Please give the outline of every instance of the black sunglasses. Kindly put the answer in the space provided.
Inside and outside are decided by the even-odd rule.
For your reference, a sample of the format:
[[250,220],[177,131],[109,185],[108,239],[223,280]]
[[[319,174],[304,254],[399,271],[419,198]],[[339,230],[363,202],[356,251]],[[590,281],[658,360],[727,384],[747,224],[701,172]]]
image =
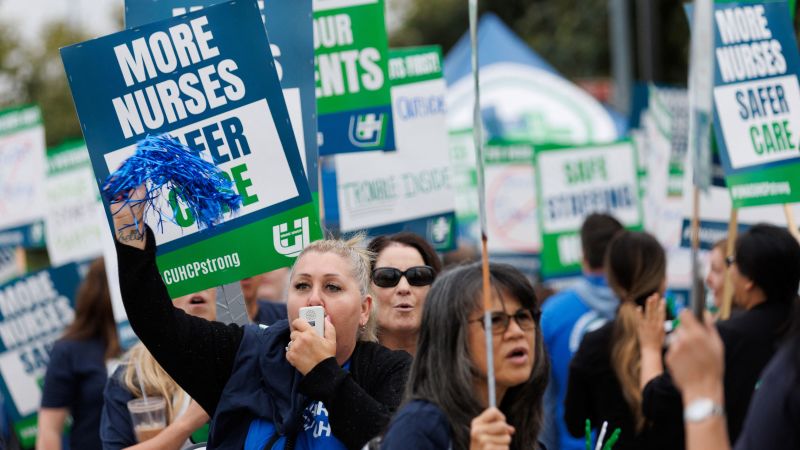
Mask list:
[[[493,311],[490,317],[492,333],[496,335],[502,335],[507,331],[512,318],[514,319],[522,331],[530,331],[535,329],[540,314],[530,309],[524,308],[519,310],[512,315],[506,313],[502,311]],[[478,322],[485,328],[483,315],[480,318],[471,320],[468,322]]]
[[432,267],[425,265],[411,267],[404,271],[400,271],[399,269],[390,267],[382,267],[374,269],[372,273],[372,280],[375,285],[385,288],[393,287],[397,286],[401,278],[405,277],[409,284],[413,286],[426,286],[432,284],[435,278],[435,273]]

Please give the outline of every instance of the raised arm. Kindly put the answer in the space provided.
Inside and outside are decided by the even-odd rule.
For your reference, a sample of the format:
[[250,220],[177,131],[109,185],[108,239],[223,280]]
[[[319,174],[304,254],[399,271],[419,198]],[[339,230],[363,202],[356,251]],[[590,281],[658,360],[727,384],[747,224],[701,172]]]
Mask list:
[[[212,416],[232,370],[234,359],[244,334],[239,326],[219,323],[188,315],[183,311],[174,307],[156,266],[155,255],[156,248],[154,235],[150,229],[143,224],[139,208],[126,206],[114,216],[120,287],[127,316],[134,331],[165,371],[196,401]],[[134,214],[137,216],[138,227],[132,226]],[[120,208],[112,205],[112,212]]]

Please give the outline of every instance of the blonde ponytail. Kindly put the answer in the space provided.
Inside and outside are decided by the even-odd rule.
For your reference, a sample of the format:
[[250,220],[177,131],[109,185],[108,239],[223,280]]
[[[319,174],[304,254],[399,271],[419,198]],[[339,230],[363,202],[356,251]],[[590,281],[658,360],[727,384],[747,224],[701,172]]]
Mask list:
[[640,387],[641,358],[637,332],[638,318],[636,306],[633,302],[623,302],[619,309],[613,326],[611,360],[611,365],[616,375],[622,389],[623,395],[633,415],[637,433],[641,431],[645,423],[641,407],[642,401],[642,393]]
[[128,354],[125,370],[122,381],[124,386],[137,398],[143,397],[136,371],[136,361],[139,366],[145,391],[148,396],[160,396],[166,400],[168,424],[173,422],[178,414],[183,410],[187,399],[185,393],[180,387],[164,370],[153,357],[143,344],[140,343],[131,348]]

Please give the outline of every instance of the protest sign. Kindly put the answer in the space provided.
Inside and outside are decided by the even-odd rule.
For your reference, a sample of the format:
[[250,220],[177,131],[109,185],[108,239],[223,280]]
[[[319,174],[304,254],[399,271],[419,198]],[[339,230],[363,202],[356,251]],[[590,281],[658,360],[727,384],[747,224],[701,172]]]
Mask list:
[[375,150],[395,150],[395,141],[388,68],[388,41],[384,16],[384,0],[313,0],[314,20],[313,24],[316,73],[316,93],[317,101],[320,155]]
[[324,173],[323,177],[335,176],[335,189],[323,191],[326,197],[326,223],[330,225],[337,216],[339,231],[346,232],[366,229],[370,236],[401,231],[412,231],[424,236],[440,251],[453,249],[455,241],[454,193],[451,185],[450,163],[446,125],[445,93],[446,87],[442,76],[440,47],[433,46],[391,50],[389,62],[397,147],[397,152],[368,152],[334,155],[335,174]]
[[[65,48],[61,51],[96,178],[101,181],[135,151],[136,143],[148,134],[169,133],[214,162],[232,181],[235,189],[242,197],[242,207],[235,215],[228,213],[222,223],[200,233],[194,217],[186,210],[174,191],[157,199],[162,209],[174,211],[174,222],[164,220],[163,229],[156,232],[159,270],[171,296],[176,297],[289,265],[307,243],[321,236],[316,209],[312,201],[260,13],[255,2],[240,1],[220,4],[187,14]],[[156,230],[157,218],[151,217],[148,223]]]
[[33,273],[0,285],[0,387],[6,408],[23,448],[32,447],[36,437],[37,411],[41,401],[41,389],[53,342],[61,335],[65,327],[74,319],[74,297],[80,280],[78,267],[75,263]]
[[580,273],[582,256],[579,231],[585,217],[589,214],[599,212],[611,214],[628,228],[641,229],[643,220],[638,187],[636,155],[632,143],[627,140],[611,144],[566,148],[555,148],[537,147],[535,163],[540,225],[542,236],[542,276],[547,277],[568,276]]
[[104,211],[85,144],[81,141],[72,141],[48,150],[47,157],[48,174],[45,184],[46,197],[48,206],[45,215],[45,231],[48,254],[52,265],[59,265],[75,261],[85,261],[102,255],[101,233],[106,233],[106,228],[103,224],[104,218]]
[[455,206],[458,234],[459,238],[476,245],[480,242],[480,234],[478,216],[478,199],[476,157],[474,147],[474,141],[471,129],[449,131],[450,153],[452,176],[452,185],[455,192]]
[[4,283],[6,281],[21,275],[21,271],[17,264],[16,255],[16,250],[11,247],[6,247],[0,246],[0,283]]
[[[318,189],[316,100],[315,95],[313,34],[312,25],[312,0],[281,1],[277,0],[258,0],[258,5],[267,29],[272,53],[300,154],[303,161],[311,192],[316,197]],[[220,3],[222,0],[125,0],[125,24],[128,29],[171,17],[181,15]]]
[[798,49],[786,2],[730,3],[715,4],[715,35],[714,128],[729,191],[735,207],[795,202],[800,201],[800,159],[798,153],[798,137],[800,133],[800,86],[798,82]]
[[[46,175],[45,158],[45,139],[40,110],[37,106],[28,105],[7,109],[0,111],[0,245],[38,246],[42,244],[41,223],[44,211],[44,193],[42,181]],[[3,235],[2,231],[9,229],[10,234]],[[33,226],[39,229],[29,230]]]
[[534,147],[531,143],[505,140],[495,140],[484,146],[487,210],[488,248],[491,255],[531,255],[538,254],[541,248],[541,240],[538,221],[534,162]]

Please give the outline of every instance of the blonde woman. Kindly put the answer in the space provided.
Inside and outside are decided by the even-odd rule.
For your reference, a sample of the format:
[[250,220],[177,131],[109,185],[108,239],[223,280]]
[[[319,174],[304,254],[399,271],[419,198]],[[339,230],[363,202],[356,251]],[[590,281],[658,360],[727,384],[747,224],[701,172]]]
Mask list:
[[[156,243],[152,231],[144,226],[140,208],[112,206],[115,222],[121,293],[132,328],[162,366],[214,419],[207,448],[258,450],[287,448],[306,449],[359,449],[384,429],[401,399],[410,364],[410,357],[406,352],[389,350],[376,343],[370,324],[372,297],[370,293],[370,255],[357,241],[327,240],[311,243],[298,255],[290,274],[287,307],[289,321],[281,320],[269,327],[226,325],[186,315],[172,305],[155,262]],[[325,310],[324,335],[319,335],[309,323],[299,317],[299,308],[317,305]]]
[[[177,450],[191,444],[190,436],[207,423],[210,417],[162,368],[143,344],[137,344],[127,354],[122,364],[108,382],[104,394],[105,401],[100,426],[100,435],[104,450],[132,449],[137,450]],[[127,401],[143,397],[141,390],[142,384],[148,397],[161,397],[166,399],[166,417],[168,426],[155,436],[142,442],[138,442],[127,406]],[[174,299],[173,305],[191,315],[209,320],[216,320],[216,289],[210,289]],[[142,378],[140,382],[137,373],[137,364]]]

